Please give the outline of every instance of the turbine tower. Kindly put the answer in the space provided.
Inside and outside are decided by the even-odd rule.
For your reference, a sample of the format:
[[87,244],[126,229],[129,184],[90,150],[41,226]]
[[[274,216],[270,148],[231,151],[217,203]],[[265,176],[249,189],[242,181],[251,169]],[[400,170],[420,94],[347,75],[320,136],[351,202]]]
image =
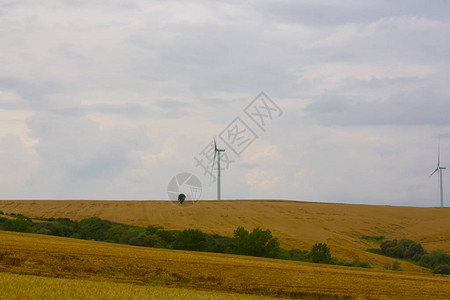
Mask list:
[[442,170],[446,169],[446,167],[441,167],[440,164],[440,141],[439,139],[438,150],[438,158],[437,167],[430,176],[434,175],[435,173],[439,171],[440,192],[440,202],[442,208],[443,206],[443,187],[442,174]]
[[221,200],[221,180],[220,182],[221,177],[221,173],[220,162],[221,152],[223,152],[226,150],[224,149],[219,149],[218,150],[217,145],[214,137],[214,157],[212,166],[212,170],[213,170],[216,157],[217,154],[217,167],[218,165],[217,172],[217,200]]

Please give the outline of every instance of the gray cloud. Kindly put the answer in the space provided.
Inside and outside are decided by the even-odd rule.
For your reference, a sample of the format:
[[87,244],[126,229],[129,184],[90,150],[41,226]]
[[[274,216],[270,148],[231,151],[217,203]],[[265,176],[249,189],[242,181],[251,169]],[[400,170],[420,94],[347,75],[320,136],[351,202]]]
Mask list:
[[[204,184],[204,198],[214,198],[215,188],[194,164],[193,157],[237,116],[244,117],[242,110],[261,91],[265,91],[284,111],[282,118],[275,120],[265,132],[254,127],[260,137],[224,175],[224,196],[235,198],[281,198],[352,203],[430,205],[437,191],[426,175],[435,164],[436,136],[446,136],[450,133],[448,96],[450,20],[446,13],[450,4],[444,1],[347,1],[249,1],[244,4],[234,1],[217,2],[117,1],[78,1],[66,0],[50,5],[24,1],[3,1],[0,5],[0,82],[1,162],[5,173],[15,172],[13,188],[3,189],[0,198],[107,198],[166,199],[166,184],[176,173],[190,171],[200,176]],[[264,156],[267,149],[277,149],[279,155],[263,161],[254,158]],[[23,158],[16,170],[7,161],[13,153]],[[450,149],[442,139],[443,162]]]
[[336,125],[356,126],[379,125],[407,125],[411,126],[430,125],[450,125],[450,118],[447,116],[450,111],[450,95],[438,94],[434,90],[425,89],[421,89],[393,96],[386,100],[374,102],[365,100],[363,95],[359,98],[354,99],[330,95],[324,97],[315,101],[305,109],[315,116],[322,123],[329,126]]
[[33,137],[39,140],[36,150],[41,160],[42,167],[38,176],[33,177],[30,181],[31,191],[42,197],[53,197],[57,195],[64,198],[71,197],[86,197],[110,185],[109,181],[113,181],[118,177],[122,176],[127,169],[140,164],[138,159],[130,157],[131,152],[149,148],[151,144],[144,129],[131,131],[118,129],[112,131],[102,132],[97,123],[82,116],[57,115],[50,113],[39,113],[28,120],[29,127],[33,130]]
[[364,23],[373,22],[386,16],[413,15],[430,17],[442,20],[446,20],[447,16],[445,12],[450,9],[450,4],[446,1],[411,1],[405,0],[392,2],[387,0],[378,1],[347,1],[343,3],[339,1],[278,1],[259,3],[256,7],[265,17],[280,22],[304,23],[312,25],[338,25],[344,23]]

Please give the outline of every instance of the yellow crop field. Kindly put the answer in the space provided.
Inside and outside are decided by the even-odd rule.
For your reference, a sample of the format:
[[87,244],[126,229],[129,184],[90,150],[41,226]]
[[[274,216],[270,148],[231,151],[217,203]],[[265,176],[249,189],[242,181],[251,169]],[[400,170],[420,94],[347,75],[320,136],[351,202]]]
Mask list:
[[[215,233],[231,237],[238,225],[251,230],[258,226],[264,229],[270,229],[275,237],[279,238],[281,246],[288,248],[295,247],[308,250],[317,242],[326,242],[331,248],[333,255],[341,258],[366,260],[376,267],[381,269],[387,264],[393,263],[391,259],[363,251],[368,248],[379,247],[360,238],[364,235],[374,236],[382,235],[388,238],[409,238],[420,243],[428,250],[442,249],[450,253],[450,208],[425,208],[321,203],[271,200],[243,200],[199,201],[192,205],[188,202],[180,206],[167,201],[108,201],[40,200],[2,200],[0,204],[0,209],[4,212],[21,213],[30,217],[66,217],[77,220],[94,216],[120,223],[145,226],[150,225],[159,225],[169,229],[197,228],[209,233]],[[409,271],[424,271],[421,267],[402,262],[402,269]]]
[[287,297],[306,297],[312,299],[430,299],[448,299],[450,295],[450,276],[425,273],[375,270],[337,266],[313,264],[290,261],[232,255],[147,248],[41,235],[0,231],[0,273],[10,273],[65,278],[126,283],[140,285],[152,285],[159,284],[164,287],[191,288],[199,290]]
[[132,300],[153,299],[157,300],[164,299],[199,299],[212,300],[225,299],[236,300],[240,299],[259,300],[269,299],[268,297],[249,295],[201,291],[183,288],[170,288],[158,286],[140,285],[125,283],[120,283],[107,281],[74,279],[53,278],[29,275],[21,275],[4,273],[0,273],[0,299],[6,300],[37,299],[81,299],[85,300],[112,299],[123,299]]

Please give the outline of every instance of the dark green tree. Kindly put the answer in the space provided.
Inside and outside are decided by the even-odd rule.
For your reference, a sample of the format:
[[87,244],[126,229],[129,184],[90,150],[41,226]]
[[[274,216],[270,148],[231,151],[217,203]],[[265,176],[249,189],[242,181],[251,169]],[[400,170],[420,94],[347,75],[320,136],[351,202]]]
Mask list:
[[280,248],[277,238],[273,238],[270,230],[263,230],[259,228],[256,228],[250,233],[242,227],[238,227],[234,232],[234,236],[232,240],[232,253],[254,256],[265,257],[269,257],[276,258],[279,256]]
[[387,249],[392,248],[397,246],[397,240],[387,240],[387,241],[382,242],[380,246],[382,254],[390,256],[387,253]]
[[436,274],[450,274],[450,265],[446,264],[442,264],[440,265],[439,265],[435,268],[433,269],[433,273]]
[[99,241],[105,241],[105,233],[113,226],[110,222],[101,219],[97,217],[92,217],[84,219],[79,222],[79,232],[83,239],[93,239]]
[[14,219],[8,219],[1,224],[0,227],[1,230],[9,231],[24,232],[29,233],[34,232],[33,224],[30,218],[29,218],[21,216]]
[[74,221],[72,221],[68,218],[58,218],[51,222],[44,224],[43,228],[46,228],[42,230],[39,231],[42,233],[58,236],[69,237],[73,235],[74,233],[78,231],[78,223]]
[[208,251],[207,235],[198,229],[186,229],[179,233],[176,238],[172,244],[172,248],[177,249],[185,250],[200,251]]
[[311,261],[315,263],[324,263],[326,264],[331,262],[331,256],[330,249],[327,245],[326,243],[316,243],[310,252]]
[[117,225],[110,227],[105,233],[104,235],[105,241],[115,243],[126,243],[124,242],[126,241],[122,240],[122,236],[124,236],[128,226],[122,225]]
[[157,237],[158,235],[164,243],[165,245],[169,245],[175,241],[176,239],[176,237],[177,231],[163,230],[158,230],[156,233]]

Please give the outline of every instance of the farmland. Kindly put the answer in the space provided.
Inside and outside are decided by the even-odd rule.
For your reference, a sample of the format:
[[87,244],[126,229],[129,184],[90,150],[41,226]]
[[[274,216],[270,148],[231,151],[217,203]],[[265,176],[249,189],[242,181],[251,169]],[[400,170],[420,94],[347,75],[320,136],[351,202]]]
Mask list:
[[[373,236],[383,235],[387,238],[409,238],[422,244],[426,250],[442,249],[450,253],[450,208],[426,208],[337,204],[303,202],[262,200],[230,201],[200,201],[192,205],[177,206],[167,201],[9,201],[0,201],[0,210],[11,213],[21,213],[30,217],[65,217],[78,220],[88,217],[97,216],[114,222],[144,226],[151,225],[163,226],[167,229],[178,229],[197,228],[209,233],[215,233],[226,236],[231,236],[238,225],[250,229],[258,227],[271,230],[273,235],[279,239],[281,246],[288,248],[310,249],[317,242],[326,242],[331,248],[333,255],[351,260],[355,258],[370,261],[376,268],[382,268],[393,260],[363,251],[368,248],[379,247],[375,244],[360,238],[364,235]],[[426,271],[419,267],[406,263],[402,263],[403,270]]]
[[81,299],[86,300],[93,299],[127,299],[131,300],[152,299],[158,300],[163,299],[203,299],[207,300],[224,299],[236,300],[239,299],[260,300],[269,299],[268,297],[251,295],[233,294],[215,292],[199,291],[183,288],[170,288],[152,285],[140,285],[97,280],[72,279],[60,278],[53,278],[29,275],[21,275],[6,273],[0,273],[0,299]]
[[60,286],[61,293],[75,293],[82,290],[89,290],[100,298],[124,299],[125,290],[133,291],[133,295],[157,295],[161,293],[175,299],[218,299],[257,295],[292,298],[327,299],[365,298],[372,299],[421,299],[425,298],[446,299],[450,294],[450,276],[429,274],[429,270],[401,260],[402,272],[384,270],[385,266],[393,263],[395,259],[363,251],[379,245],[361,236],[384,236],[388,238],[408,238],[418,241],[429,251],[436,249],[450,250],[450,210],[445,208],[424,208],[331,204],[284,201],[202,201],[192,205],[178,206],[165,201],[0,201],[0,210],[6,213],[21,213],[30,217],[65,217],[77,220],[93,216],[119,223],[144,226],[151,225],[161,225],[168,229],[198,228],[206,232],[231,236],[236,226],[269,228],[284,248],[296,247],[309,250],[315,242],[326,242],[331,248],[334,255],[343,258],[369,260],[375,269],[365,269],[243,256],[139,247],[41,235],[0,231],[0,276],[3,283],[2,290],[11,291],[5,295],[18,295],[20,287],[29,285],[28,290],[35,295],[44,294],[50,298],[64,298],[69,296],[45,294],[54,290],[53,286]]
[[444,299],[450,294],[450,276],[423,273],[401,272],[378,270],[363,270],[358,268],[342,267],[242,256],[148,248],[39,235],[9,232],[0,232],[0,272],[101,281],[129,283],[140,285],[154,285],[201,290],[289,297],[313,297],[326,299],[330,297],[367,297],[383,299],[398,299],[402,298],[417,299],[429,298]]

